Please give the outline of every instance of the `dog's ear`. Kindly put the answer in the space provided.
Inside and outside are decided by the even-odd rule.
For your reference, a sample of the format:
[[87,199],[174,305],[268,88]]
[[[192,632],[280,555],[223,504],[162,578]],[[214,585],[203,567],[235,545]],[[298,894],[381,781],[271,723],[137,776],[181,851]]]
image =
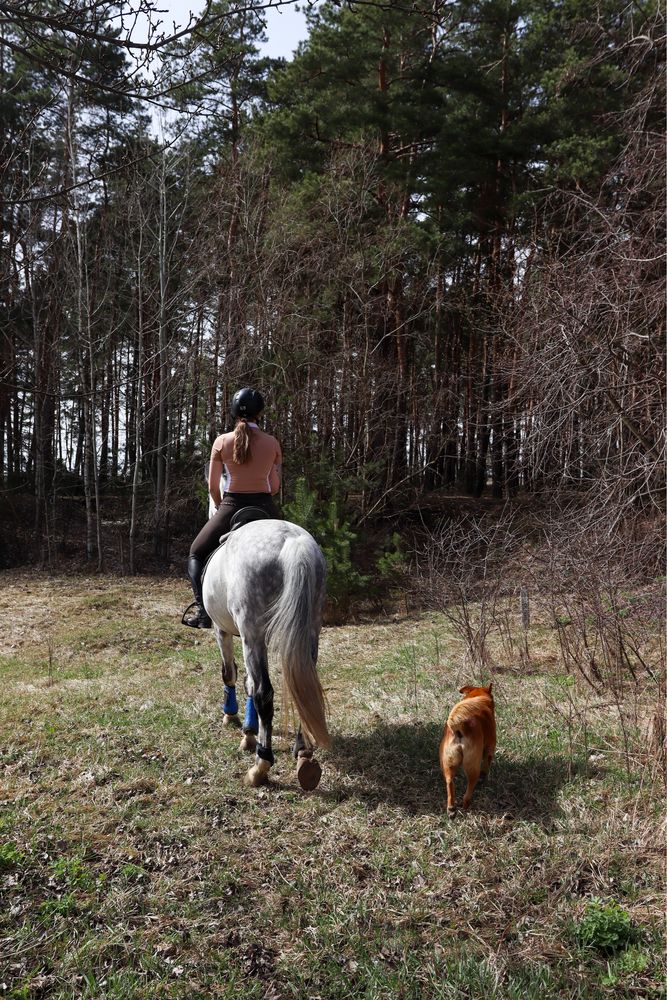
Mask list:
[[493,693],[492,692],[492,681],[487,687],[486,689],[489,694]]
[[462,687],[459,690],[460,693],[465,695],[466,694],[474,690],[475,689],[471,686],[467,685]]

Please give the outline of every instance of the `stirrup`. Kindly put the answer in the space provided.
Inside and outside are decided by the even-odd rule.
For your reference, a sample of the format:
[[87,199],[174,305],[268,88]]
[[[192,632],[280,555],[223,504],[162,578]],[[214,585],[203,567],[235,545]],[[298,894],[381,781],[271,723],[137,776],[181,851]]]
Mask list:
[[[185,610],[182,617],[182,624],[195,628],[212,628],[212,623],[211,618],[199,602],[195,599]],[[186,615],[190,612],[192,608],[196,608],[196,614],[186,620]]]

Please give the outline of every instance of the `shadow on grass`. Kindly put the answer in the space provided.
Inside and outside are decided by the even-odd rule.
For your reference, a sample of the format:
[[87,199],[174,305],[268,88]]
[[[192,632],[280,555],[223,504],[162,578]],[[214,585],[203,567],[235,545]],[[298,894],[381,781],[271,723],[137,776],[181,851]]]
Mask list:
[[[346,794],[358,797],[370,805],[384,803],[401,808],[411,815],[446,815],[444,785],[438,761],[438,748],[443,729],[434,723],[413,725],[381,726],[366,734],[355,736],[336,735],[328,758],[343,774]],[[558,802],[559,789],[569,780],[567,761],[560,757],[548,757],[534,752],[518,761],[507,757],[502,752],[494,760],[488,780],[478,783],[470,810],[476,814],[532,821],[548,827],[561,812]],[[460,806],[465,785],[465,777],[462,772],[457,778],[457,800]]]

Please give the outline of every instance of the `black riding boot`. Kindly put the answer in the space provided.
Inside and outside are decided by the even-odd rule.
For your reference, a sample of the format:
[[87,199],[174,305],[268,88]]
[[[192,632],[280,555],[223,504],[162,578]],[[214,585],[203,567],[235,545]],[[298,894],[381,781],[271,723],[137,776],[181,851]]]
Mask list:
[[182,623],[195,628],[211,628],[212,622],[204,607],[202,597],[202,573],[206,562],[190,554],[187,569],[191,583],[195,600],[186,610],[182,618]]

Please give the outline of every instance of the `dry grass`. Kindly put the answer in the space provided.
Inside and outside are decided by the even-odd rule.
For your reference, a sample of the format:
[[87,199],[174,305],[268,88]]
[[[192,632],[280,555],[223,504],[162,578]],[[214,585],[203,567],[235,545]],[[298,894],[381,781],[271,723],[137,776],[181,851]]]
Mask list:
[[[219,661],[212,634],[190,632],[178,624],[188,589],[172,579],[70,578],[5,574],[0,601],[0,668],[2,679],[0,874],[4,903],[0,918],[0,997],[103,997],[392,998],[657,997],[663,995],[661,935],[663,838],[661,774],[653,759],[642,751],[641,727],[655,703],[652,691],[634,691],[632,743],[619,727],[617,708],[595,700],[560,669],[555,637],[543,624],[532,628],[530,669],[499,661],[489,668],[497,698],[499,752],[488,783],[477,790],[470,815],[448,821],[436,756],[442,725],[460,682],[476,680],[461,673],[459,648],[438,616],[324,629],[320,669],[331,709],[332,751],[320,754],[324,772],[319,790],[301,794],[285,738],[280,737],[270,787],[252,791],[241,784],[248,761],[238,751],[238,734],[221,727]],[[576,924],[593,896],[620,903],[633,918],[633,938],[625,949],[605,954],[577,943]]]

